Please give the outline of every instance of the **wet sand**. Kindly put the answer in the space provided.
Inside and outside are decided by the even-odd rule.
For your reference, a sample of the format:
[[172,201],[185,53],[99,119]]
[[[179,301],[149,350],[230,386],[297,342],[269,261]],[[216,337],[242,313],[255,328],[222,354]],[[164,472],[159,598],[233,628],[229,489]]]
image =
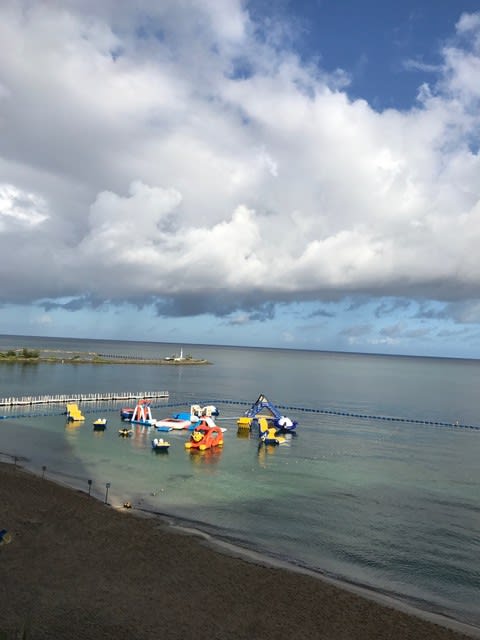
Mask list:
[[379,603],[314,577],[282,568],[267,566],[216,550],[196,535],[174,529],[155,518],[140,517],[136,509],[115,509],[81,492],[35,476],[13,465],[0,464],[0,529],[8,529],[12,542],[0,546],[0,638],[24,637],[30,639],[89,639],[248,640],[374,640],[411,639],[452,640],[480,636],[460,627],[455,630]]

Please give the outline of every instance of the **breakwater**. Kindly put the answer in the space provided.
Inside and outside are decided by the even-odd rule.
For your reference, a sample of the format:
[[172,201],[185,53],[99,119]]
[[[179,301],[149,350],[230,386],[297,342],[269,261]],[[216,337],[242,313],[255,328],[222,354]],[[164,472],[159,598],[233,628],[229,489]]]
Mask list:
[[0,398],[0,406],[26,406],[42,404],[64,404],[74,402],[78,403],[83,402],[125,401],[133,399],[146,399],[169,398],[169,391],[154,391],[128,392],[121,392],[94,393],[86,394],[65,394]]

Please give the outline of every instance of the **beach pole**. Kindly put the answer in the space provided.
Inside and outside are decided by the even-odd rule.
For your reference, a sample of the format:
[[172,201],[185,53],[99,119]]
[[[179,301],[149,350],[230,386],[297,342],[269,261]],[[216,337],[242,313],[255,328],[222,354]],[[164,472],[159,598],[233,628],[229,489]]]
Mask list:
[[108,481],[105,486],[106,486],[105,503],[106,505],[108,501],[108,492],[111,485],[110,481],[109,483]]
[[89,497],[91,495],[91,491],[92,481],[91,479],[88,479],[88,493]]
[[44,464],[42,467],[42,479],[44,479],[45,473],[45,472],[47,468]]

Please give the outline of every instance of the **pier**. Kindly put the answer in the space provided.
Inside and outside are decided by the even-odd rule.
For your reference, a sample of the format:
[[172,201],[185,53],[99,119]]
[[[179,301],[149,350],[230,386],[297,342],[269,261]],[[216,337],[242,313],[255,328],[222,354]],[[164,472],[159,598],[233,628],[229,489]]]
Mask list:
[[0,406],[27,406],[43,404],[59,404],[89,402],[122,401],[126,401],[134,399],[148,399],[169,398],[169,391],[141,391],[139,392],[112,392],[81,394],[61,394],[53,395],[31,396],[0,398]]

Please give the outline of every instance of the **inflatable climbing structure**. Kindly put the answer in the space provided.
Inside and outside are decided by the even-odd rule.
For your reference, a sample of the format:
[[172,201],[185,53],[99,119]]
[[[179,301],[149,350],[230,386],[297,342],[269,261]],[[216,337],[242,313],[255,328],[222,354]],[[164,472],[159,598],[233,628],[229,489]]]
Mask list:
[[217,426],[216,426],[211,418],[205,417],[201,421],[194,429],[191,434],[190,439],[185,444],[185,448],[193,450],[197,449],[203,451],[212,448],[212,447],[223,446],[223,431]]
[[298,423],[294,420],[281,414],[279,410],[265,395],[261,394],[249,409],[238,419],[237,424],[238,428],[251,428],[253,422],[260,418],[265,418],[270,427],[275,427],[278,432],[294,432]]

